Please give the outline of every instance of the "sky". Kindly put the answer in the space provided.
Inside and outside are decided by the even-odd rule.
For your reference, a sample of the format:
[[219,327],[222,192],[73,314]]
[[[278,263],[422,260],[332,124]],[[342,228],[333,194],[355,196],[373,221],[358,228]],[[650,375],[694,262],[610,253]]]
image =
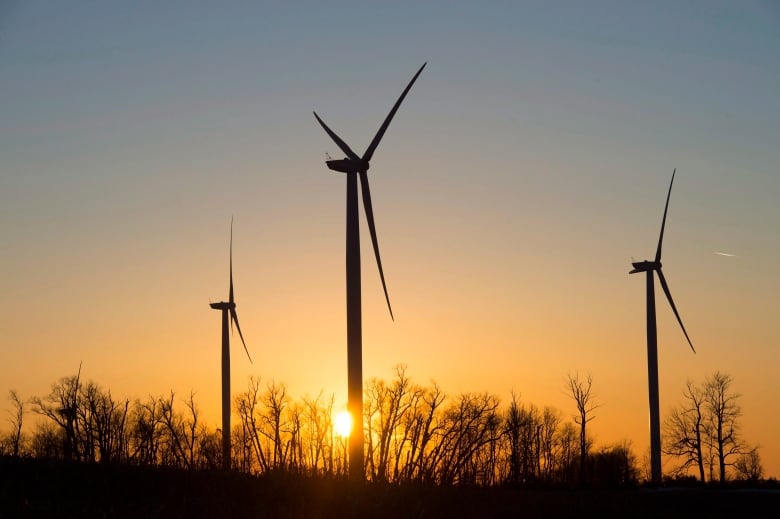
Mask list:
[[369,175],[382,260],[396,321],[391,321],[361,213],[364,377],[390,379],[400,363],[417,383],[437,382],[447,394],[489,391],[507,402],[514,391],[523,402],[558,407],[567,418],[577,411],[565,388],[567,374],[591,375],[598,408],[590,425],[597,446],[630,440],[641,458],[649,444],[644,276],[630,276],[631,262],[654,258],[671,171],[677,168],[664,237],[663,271],[697,353],[692,353],[660,288],[656,285],[661,413],[681,404],[686,381],[700,382],[717,370],[729,374],[742,407],[743,438],[759,448],[767,476],[780,477],[778,346],[780,342],[780,203],[780,5],[773,1],[413,2],[152,2],[3,0],[0,11],[0,392],[16,389],[22,398],[47,395],[53,382],[78,371],[119,397],[194,393],[207,422],[217,428],[219,417],[220,316],[207,305],[227,298],[230,220],[234,218],[233,265],[238,318],[254,363],[250,365],[235,335],[232,347],[232,392],[244,390],[251,375],[284,383],[293,397],[335,393],[338,405],[346,405],[345,177],[325,167],[326,155],[343,156],[312,116],[313,109],[360,155],[401,92],[421,64],[428,62],[374,154]]

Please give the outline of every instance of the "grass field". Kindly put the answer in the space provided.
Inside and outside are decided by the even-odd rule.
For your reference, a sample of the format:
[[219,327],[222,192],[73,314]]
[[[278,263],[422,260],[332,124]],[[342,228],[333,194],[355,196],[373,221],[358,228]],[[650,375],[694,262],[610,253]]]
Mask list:
[[425,485],[353,484],[340,479],[274,474],[258,477],[214,471],[189,472],[164,468],[73,464],[36,460],[1,459],[0,464],[0,518],[21,517],[84,517],[127,518],[131,517],[308,518],[384,518],[521,517],[668,518],[776,518],[780,512],[780,488],[719,487],[682,488],[678,487],[623,489],[556,489],[441,487]]

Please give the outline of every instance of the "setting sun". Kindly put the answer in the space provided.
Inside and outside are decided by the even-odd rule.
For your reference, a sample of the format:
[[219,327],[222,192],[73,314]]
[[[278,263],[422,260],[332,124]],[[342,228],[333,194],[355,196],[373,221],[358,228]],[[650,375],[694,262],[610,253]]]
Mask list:
[[348,411],[342,411],[338,413],[335,419],[335,429],[337,436],[342,437],[347,437],[350,435],[352,428],[352,417]]

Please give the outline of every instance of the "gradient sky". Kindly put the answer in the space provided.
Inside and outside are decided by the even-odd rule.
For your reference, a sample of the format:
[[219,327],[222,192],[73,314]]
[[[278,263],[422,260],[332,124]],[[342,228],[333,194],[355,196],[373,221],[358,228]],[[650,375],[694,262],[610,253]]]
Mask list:
[[718,369],[731,375],[741,399],[745,440],[760,445],[767,476],[780,476],[779,430],[780,259],[780,5],[773,1],[597,2],[114,2],[0,1],[0,372],[1,410],[11,409],[4,395],[13,388],[24,398],[47,395],[51,383],[78,370],[122,398],[194,391],[209,424],[218,425],[220,316],[207,304],[228,297],[228,227],[234,215],[234,279],[240,322],[255,363],[250,365],[237,342],[232,347],[234,393],[244,389],[251,374],[286,383],[293,397],[333,391],[343,407],[346,397],[346,336],[344,270],[345,177],[324,167],[325,154],[342,155],[312,117],[313,109],[360,154],[419,65],[428,62],[374,155],[370,176],[380,247],[396,322],[389,319],[362,214],[364,376],[390,378],[395,364],[406,363],[415,382],[437,381],[448,394],[489,390],[507,401],[513,389],[524,402],[559,407],[568,418],[576,409],[564,390],[567,373],[592,374],[598,409],[591,428],[598,446],[630,438],[641,458],[648,446],[644,278],[628,275],[632,260],[653,259],[670,175],[677,168],[664,241],[664,272],[698,354],[692,354],[661,292],[657,289],[662,419],[679,402],[687,379],[699,382]]

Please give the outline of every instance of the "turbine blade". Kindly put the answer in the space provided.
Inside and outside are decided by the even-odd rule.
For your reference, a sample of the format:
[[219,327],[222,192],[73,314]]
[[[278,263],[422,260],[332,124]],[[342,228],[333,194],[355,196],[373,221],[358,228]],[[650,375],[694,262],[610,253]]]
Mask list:
[[373,247],[383,288],[391,318],[394,322],[394,318],[387,290],[381,262],[373,213],[368,180],[366,171],[359,172],[362,193],[362,197],[368,225]]
[[234,302],[233,277],[232,264],[232,245],[233,231],[232,233],[233,225],[233,217],[231,217],[230,234],[230,251],[229,258],[230,256],[229,264],[230,262],[229,277],[229,302],[232,303]]
[[313,112],[314,116],[326,132],[331,138],[338,146],[350,159],[358,161],[360,160],[358,156],[350,149],[348,145],[325,124],[315,112]]
[[659,239],[657,251],[655,258],[655,262],[660,262],[661,258],[663,236],[664,232],[665,224],[671,191],[676,171],[676,168],[675,168],[672,176],[666,202],[662,223],[662,225]]
[[230,308],[231,324],[235,322],[236,329],[237,329],[249,361],[253,364],[253,362],[249,353],[243,337],[237,317],[237,314],[235,308]]
[[369,161],[387,129],[391,121],[403,100],[421,72],[422,72],[427,63],[426,61],[420,68],[409,83],[391,110],[364,154],[363,160],[367,162]]
[[673,300],[665,278],[661,269],[657,269],[657,274],[664,292],[677,319],[693,352],[696,353],[691,341],[683,324],[680,316]]

